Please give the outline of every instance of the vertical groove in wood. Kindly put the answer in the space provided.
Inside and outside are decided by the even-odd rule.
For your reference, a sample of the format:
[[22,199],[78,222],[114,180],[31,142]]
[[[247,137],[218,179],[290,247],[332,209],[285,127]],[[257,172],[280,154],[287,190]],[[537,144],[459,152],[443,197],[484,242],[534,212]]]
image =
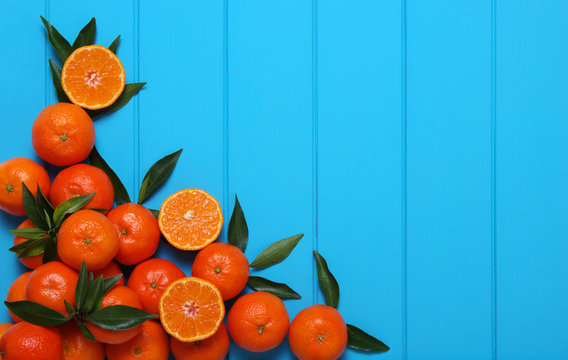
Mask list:
[[497,283],[496,260],[496,204],[496,113],[496,4],[497,0],[491,0],[491,47],[491,137],[491,204],[491,260],[492,268],[491,291],[491,302],[492,352],[492,359],[497,360],[497,324],[496,320],[497,304]]
[[402,226],[401,232],[402,238],[402,335],[402,359],[407,360],[407,40],[407,5],[406,0],[402,0],[401,3],[401,34],[401,52],[401,61],[402,65],[401,74],[401,87],[402,91],[401,96],[401,137],[402,169],[401,180],[402,188],[401,192]]
[[[313,229],[313,240],[312,244],[313,250],[319,251],[318,234],[318,147],[318,0],[312,0],[312,134],[313,138],[312,157],[312,183]],[[316,264],[314,258],[312,267],[313,275],[313,302],[318,304],[319,300],[318,281]]]
[[[133,201],[138,201],[138,191],[140,187],[141,176],[140,165],[140,131],[141,133],[140,124],[140,102],[139,95],[133,97],[134,104],[133,119],[134,132],[133,171],[133,184],[132,197]],[[140,82],[140,0],[133,0],[133,16],[134,34],[133,38],[134,44],[134,82]]]

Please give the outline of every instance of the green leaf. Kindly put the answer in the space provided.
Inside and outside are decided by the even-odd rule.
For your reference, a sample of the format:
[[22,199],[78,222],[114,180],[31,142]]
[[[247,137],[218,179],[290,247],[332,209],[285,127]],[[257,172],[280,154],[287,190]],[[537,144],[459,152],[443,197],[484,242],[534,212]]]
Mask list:
[[[49,201],[45,196],[38,184],[36,194],[36,200],[37,206],[41,214],[42,213],[43,214],[47,221],[48,219],[53,217],[54,208],[53,207]],[[47,213],[47,216],[45,216],[45,213]]]
[[110,45],[108,48],[114,53],[116,54],[118,45],[119,45],[121,35],[118,35],[115,39]]
[[94,44],[96,33],[96,21],[94,16],[83,28],[79,33],[72,46],[73,51],[80,47]]
[[272,244],[258,255],[254,261],[249,265],[253,268],[258,268],[256,269],[265,268],[274,265],[283,261],[292,251],[303,237],[303,234],[298,234],[276,242]]
[[63,222],[65,215],[73,213],[79,210],[87,204],[91,200],[95,193],[89,193],[91,194],[78,196],[69,199],[58,205],[54,212],[54,216],[53,216],[55,224],[58,226]]
[[75,298],[76,305],[77,309],[81,309],[88,289],[88,274],[87,267],[85,261],[83,261],[78,276],[78,280],[76,285]]
[[277,283],[261,277],[255,276],[250,276],[247,285],[253,289],[257,291],[265,291],[273,294],[283,299],[301,299],[300,295],[285,284],[281,283]]
[[56,93],[59,102],[65,102],[69,103],[70,101],[67,96],[62,87],[61,80],[61,68],[51,59],[50,58],[49,63],[52,75],[52,80]]
[[34,196],[31,192],[27,187],[23,181],[22,183],[23,195],[23,204],[25,212],[28,217],[36,227],[45,230],[49,230],[48,224],[47,224],[45,219],[42,213],[40,213]]
[[237,247],[244,253],[247,247],[248,241],[248,228],[244,214],[239,202],[236,194],[235,197],[235,203],[232,215],[229,223],[228,232],[228,243]]
[[67,300],[64,300],[64,304],[66,309],[70,316],[73,316],[75,313],[76,312],[74,307],[69,303],[68,304]]
[[19,255],[23,253],[29,247],[35,247],[37,242],[41,240],[44,240],[46,238],[40,237],[38,238],[32,238],[21,243],[10,248],[9,247],[9,251],[13,252]]
[[44,18],[40,16],[43,23],[47,31],[49,41],[55,50],[58,55],[60,62],[63,64],[72,52],[72,48],[68,41]]
[[41,238],[31,239],[23,243],[27,244],[26,248],[18,254],[18,258],[30,257],[39,255],[44,253],[49,241],[50,241],[50,237],[39,237]]
[[114,189],[115,198],[121,201],[126,203],[131,202],[130,198],[127,191],[125,187],[117,175],[110,167],[107,163],[102,157],[96,148],[94,146],[89,157],[89,163],[93,166],[97,167],[104,171],[111,181]]
[[44,264],[53,261],[57,260],[57,248],[56,243],[54,239],[50,237],[47,238],[49,239],[47,242],[43,253],[43,257],[42,261]]
[[29,239],[41,237],[47,233],[47,231],[41,229],[35,228],[31,227],[33,228],[25,228],[13,230],[9,230],[9,232],[17,236]]
[[86,325],[81,321],[77,321],[77,324],[80,330],[85,338],[94,342],[96,342],[96,340],[95,338]]
[[141,204],[147,199],[162,182],[166,180],[168,176],[172,173],[183,150],[181,149],[164,157],[153,164],[146,174],[142,182],[139,194],[138,203]]
[[347,323],[348,335],[348,347],[361,351],[370,352],[385,352],[391,349],[386,345],[386,344],[355,326]]
[[88,208],[88,210],[90,210],[98,212],[104,215],[105,214],[107,213],[108,209],[96,208]]
[[101,274],[96,280],[90,282],[83,302],[81,307],[77,309],[82,313],[87,313],[91,312],[96,309],[96,307],[100,300],[102,300],[103,294],[102,295],[103,285],[103,278]]
[[122,93],[114,103],[108,107],[102,109],[96,110],[91,110],[87,111],[93,119],[100,116],[113,112],[125,106],[130,101],[133,96],[137,94],[140,89],[147,83],[145,82],[139,83],[126,84],[124,89]]
[[159,220],[159,210],[151,209],[149,209],[152,213],[156,219],[157,220]]
[[104,279],[103,282],[103,296],[107,294],[116,284],[123,276],[122,274],[118,274],[108,278]]
[[125,330],[135,327],[145,322],[145,321],[157,318],[158,316],[137,308],[123,305],[111,305],[97,310],[92,313],[87,315],[86,318],[89,322],[104,329],[116,331]]
[[318,280],[326,301],[327,305],[337,308],[339,301],[339,296],[340,294],[338,282],[330,271],[327,264],[326,260],[315,250],[313,251],[316,262],[318,273]]
[[30,301],[22,301],[10,302],[4,301],[6,306],[13,314],[30,323],[41,326],[56,326],[64,323],[70,319],[58,312],[50,308],[38,303]]

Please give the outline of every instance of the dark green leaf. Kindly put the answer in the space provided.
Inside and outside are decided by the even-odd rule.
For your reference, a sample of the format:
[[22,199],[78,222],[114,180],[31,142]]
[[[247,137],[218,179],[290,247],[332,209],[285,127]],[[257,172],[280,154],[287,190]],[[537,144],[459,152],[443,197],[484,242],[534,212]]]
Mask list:
[[103,284],[103,296],[107,294],[110,290],[110,289],[116,285],[116,284],[123,276],[122,274],[118,274],[108,278],[104,279]]
[[77,321],[77,324],[80,330],[85,338],[94,342],[96,342],[96,340],[95,338],[88,328],[83,322],[79,321]]
[[78,307],[78,310],[82,313],[87,313],[91,312],[96,309],[97,305],[102,298],[103,283],[103,279],[102,275],[98,277],[97,276],[96,280],[90,282],[81,308]]
[[94,208],[90,208],[87,210],[90,210],[98,212],[102,214],[106,214],[108,210],[109,209]]
[[44,218],[43,213],[40,213],[34,196],[31,192],[27,187],[23,181],[22,183],[23,195],[23,204],[25,212],[28,217],[36,227],[45,230],[49,230],[48,224],[46,223],[46,219]]
[[94,17],[85,26],[79,33],[72,46],[73,51],[80,47],[94,44],[96,33],[96,21]]
[[126,203],[131,201],[127,191],[125,187],[119,178],[116,174],[102,157],[97,150],[94,146],[89,158],[89,163],[93,166],[97,167],[104,171],[111,181],[114,189],[115,198]]
[[159,210],[151,209],[149,209],[152,213],[156,219],[157,220],[159,220]]
[[39,255],[45,252],[46,247],[47,247],[51,237],[39,237],[41,238],[31,239],[25,242],[27,246],[24,250],[19,253],[18,257],[21,258],[35,256]]
[[70,102],[70,101],[67,96],[62,87],[61,80],[61,68],[51,59],[50,58],[49,62],[52,75],[52,79],[54,87],[56,91],[57,99],[58,97],[59,102]]
[[66,301],[68,300],[64,300],[64,304],[66,309],[70,316],[73,316],[75,314],[75,310],[71,304]]
[[45,249],[43,254],[43,258],[42,260],[44,264],[53,261],[57,260],[57,248],[55,240],[49,236],[49,240],[47,241]]
[[148,320],[157,318],[157,316],[140,309],[123,305],[112,305],[100,309],[92,313],[87,315],[86,319],[91,323],[104,329],[116,331],[125,330],[132,328],[141,324]]
[[46,231],[41,229],[35,228],[21,228],[23,229],[9,230],[9,232],[17,236],[29,239],[34,238],[40,237],[46,234],[48,232]]
[[41,326],[55,326],[60,325],[66,322],[68,318],[62,314],[50,308],[38,303],[30,301],[18,301],[14,302],[4,302],[7,307],[13,314],[30,323]]
[[379,340],[353,325],[347,324],[348,334],[348,346],[354,349],[367,352],[385,352],[391,349],[388,346]]
[[281,283],[277,283],[261,277],[255,276],[250,276],[247,285],[253,289],[257,291],[265,291],[273,294],[283,299],[301,299],[300,295],[285,284]]
[[54,212],[54,221],[57,226],[63,222],[65,215],[73,213],[79,210],[89,202],[96,193],[90,193],[92,194],[77,196],[69,199],[58,205]]
[[40,16],[43,23],[47,31],[49,41],[55,50],[58,55],[60,62],[63,64],[71,53],[72,52],[72,48],[68,41],[44,18]]
[[239,202],[236,194],[235,197],[235,203],[232,215],[229,223],[228,232],[228,243],[237,247],[244,253],[247,247],[248,241],[248,228],[244,214]]
[[315,250],[313,251],[316,262],[318,273],[318,280],[326,301],[327,305],[337,308],[339,301],[339,296],[340,294],[338,282],[330,271],[327,264],[326,260]]
[[120,39],[121,36],[119,34],[116,39],[112,42],[108,48],[114,53],[116,54],[118,45],[119,45]]
[[265,268],[274,265],[283,261],[292,251],[296,246],[303,236],[303,234],[298,234],[276,242],[272,244],[258,255],[254,261],[250,265],[251,267],[256,268]]
[[114,103],[108,107],[102,109],[96,110],[91,110],[87,111],[92,118],[93,118],[113,112],[125,106],[130,100],[133,96],[137,94],[140,89],[147,83],[145,82],[139,83],[126,84],[124,89],[122,93]]
[[146,174],[142,182],[139,194],[138,203],[141,204],[146,200],[161,183],[166,180],[168,176],[172,173],[183,150],[181,149],[164,157],[153,164]]
[[38,237],[40,238],[32,238],[21,243],[10,248],[9,247],[9,251],[14,252],[19,255],[25,251],[28,247],[35,246],[35,245],[39,240],[43,240],[44,238],[42,237]]
[[75,294],[75,300],[77,309],[81,309],[88,289],[88,274],[87,267],[85,261],[83,261],[82,265],[79,272],[78,277]]
[[38,184],[36,194],[36,201],[39,211],[44,214],[47,213],[47,217],[52,218],[53,216],[54,209],[50,202],[49,201],[45,196]]

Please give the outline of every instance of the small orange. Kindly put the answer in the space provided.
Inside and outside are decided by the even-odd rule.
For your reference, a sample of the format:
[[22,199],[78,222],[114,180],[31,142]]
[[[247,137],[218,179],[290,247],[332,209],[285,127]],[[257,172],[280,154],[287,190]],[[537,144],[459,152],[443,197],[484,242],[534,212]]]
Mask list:
[[63,353],[62,360],[104,360],[105,356],[105,349],[104,344],[86,339],[81,332],[75,321],[70,321],[59,327],[62,337]]
[[[35,269],[43,263],[43,255],[38,255],[27,257],[20,257],[19,259],[22,264],[27,267],[31,269]],[[28,219],[27,219],[19,225],[17,229],[31,228],[35,228],[35,225]],[[19,244],[29,240],[29,239],[17,236],[15,236],[13,242],[13,247]]]
[[83,160],[90,154],[95,142],[95,128],[92,120],[85,110],[78,105],[67,103],[56,103],[48,106],[42,110],[36,119],[32,127],[32,144],[37,154],[43,159],[49,163],[58,166],[67,166],[78,163]]
[[225,301],[237,296],[244,289],[249,277],[249,263],[246,257],[240,249],[235,246],[225,243],[213,243],[199,251],[193,263],[192,270],[192,275],[209,281],[216,285],[220,290]]
[[195,359],[204,360],[224,360],[229,350],[230,342],[229,336],[225,324],[221,323],[220,327],[214,335],[204,340],[193,342],[182,342],[172,337],[171,340],[171,350],[176,360],[191,360]]
[[82,209],[96,208],[110,210],[114,202],[114,191],[112,183],[104,171],[96,167],[85,164],[77,164],[63,170],[55,177],[49,198],[52,205],[56,207],[63,202],[73,197],[95,193],[93,197]]
[[51,181],[47,172],[41,165],[30,159],[23,157],[16,157],[0,163],[0,209],[12,215],[21,216],[25,215],[22,195],[23,191],[22,182],[24,182],[26,186],[34,195],[36,195],[38,184],[44,196],[48,196],[51,185]]
[[145,261],[135,267],[130,276],[127,286],[137,293],[143,305],[144,310],[154,314],[159,314],[159,301],[164,291],[173,281],[186,277],[183,271],[172,262],[166,259],[153,258]]
[[80,210],[68,217],[62,224],[58,233],[57,250],[61,261],[75,269],[79,270],[84,260],[89,272],[99,270],[105,268],[112,260],[117,253],[119,248],[119,241],[113,224],[107,217],[100,213],[92,210]]
[[88,109],[100,109],[112,105],[121,94],[125,86],[125,71],[121,62],[115,54],[107,48],[99,45],[91,45],[78,48],[72,53],[65,62],[62,69],[61,78],[62,87],[69,99],[75,104]]
[[289,330],[289,342],[292,352],[301,360],[334,360],[339,358],[346,348],[348,339],[348,334],[346,325],[341,315],[335,308],[325,305],[313,305],[297,313],[291,324]]
[[21,322],[9,328],[0,340],[0,354],[2,354],[4,360],[60,360],[62,355],[62,341],[60,332],[57,328],[37,326],[26,322]]
[[227,320],[228,329],[232,339],[241,347],[252,352],[262,352],[270,350],[278,346],[284,339],[288,330],[289,324],[289,317],[285,306],[281,299],[274,295],[267,292],[259,291],[244,295],[236,300],[229,313]]
[[78,279],[78,273],[74,270],[61,262],[53,261],[42,265],[32,271],[27,282],[25,293],[26,295],[26,300],[37,302],[61,313],[66,315],[68,314],[64,303],[64,299],[73,306],[75,305],[75,292]]
[[223,223],[223,215],[218,201],[212,196],[203,190],[197,189],[185,189],[177,192],[169,196],[162,204],[159,214],[159,225],[162,233],[168,242],[178,249],[187,250],[198,250],[203,248],[215,240],[220,233]]
[[116,207],[109,212],[107,216],[115,226],[120,242],[119,251],[115,258],[119,263],[126,265],[134,265],[149,258],[154,254],[158,247],[160,238],[160,231],[157,220],[150,210],[143,206],[135,203],[127,203]]
[[[100,270],[94,271],[94,275],[93,273],[95,279],[101,275],[103,275],[103,278],[106,279],[116,275],[121,274],[123,275],[122,269],[120,267],[115,261],[111,261],[106,267]],[[115,286],[125,286],[125,280],[124,276],[122,276]]]
[[[8,290],[6,298],[6,301],[11,302],[26,300],[25,290],[27,282],[31,274],[31,270],[30,272],[26,272],[17,277],[11,285]],[[8,310],[11,317],[15,322],[19,322],[24,321],[18,317]]]
[[211,283],[205,280],[194,277],[187,277],[175,281],[169,285],[160,299],[159,307],[160,319],[165,330],[176,339],[185,342],[192,342],[206,339],[211,336],[217,331],[221,324],[225,313],[224,305],[220,291]]
[[168,336],[158,321],[147,321],[141,325],[141,331],[136,337],[122,344],[106,344],[106,351],[108,360],[135,360],[140,359],[163,360],[168,360],[170,350]]

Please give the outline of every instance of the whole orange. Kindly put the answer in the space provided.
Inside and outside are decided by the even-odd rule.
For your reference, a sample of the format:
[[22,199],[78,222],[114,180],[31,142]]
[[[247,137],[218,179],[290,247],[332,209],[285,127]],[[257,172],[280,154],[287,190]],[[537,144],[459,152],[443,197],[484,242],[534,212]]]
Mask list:
[[127,203],[116,207],[109,212],[107,216],[115,226],[120,242],[119,251],[115,258],[119,263],[126,265],[134,265],[151,257],[157,249],[160,239],[160,231],[158,223],[152,212],[145,207],[135,203]]
[[168,360],[170,350],[169,347],[169,340],[167,334],[162,327],[159,322],[153,321],[147,321],[142,324],[140,333],[132,339],[122,344],[106,344],[106,351],[108,360],[134,360],[141,359],[164,360]]
[[62,224],[58,233],[57,249],[58,255],[63,262],[75,269],[79,270],[84,260],[89,272],[99,270],[104,268],[110,263],[117,253],[119,248],[119,242],[117,234],[113,224],[107,217],[100,213],[92,210],[80,210],[68,217]]
[[78,105],[67,103],[56,103],[48,106],[42,110],[34,122],[32,129],[32,144],[37,154],[47,162],[57,166],[67,166],[78,163],[83,160],[90,154],[95,142],[95,128],[92,120],[85,110]]
[[26,186],[34,195],[36,195],[38,184],[44,196],[48,196],[51,186],[51,181],[47,172],[41,165],[30,159],[23,157],[16,157],[0,163],[0,209],[12,215],[21,216],[25,215],[22,194],[23,192],[22,181]]
[[229,350],[230,340],[226,327],[223,322],[216,333],[212,336],[204,340],[193,342],[182,342],[172,337],[171,340],[171,350],[176,360],[191,360],[195,359],[206,360],[224,360]]
[[61,313],[66,315],[68,314],[64,303],[64,299],[73,306],[75,305],[75,292],[78,279],[78,273],[74,270],[61,262],[53,261],[42,265],[31,272],[25,290],[26,300],[37,302]]
[[218,287],[222,294],[223,300],[228,300],[238,295],[244,289],[249,277],[249,263],[246,257],[240,249],[235,246],[225,243],[213,243],[199,251],[194,261],[192,268],[192,275],[209,281]]
[[[22,264],[27,267],[31,269],[35,269],[43,263],[43,255],[38,255],[27,257],[20,257],[19,259]],[[17,229],[31,228],[35,228],[35,225],[28,219],[27,219],[19,225]],[[19,244],[29,240],[29,239],[17,236],[15,236],[13,242],[13,247]]]
[[21,322],[9,328],[0,340],[0,352],[3,356],[2,360],[60,360],[62,355],[62,341],[60,333],[58,329],[53,327],[44,327],[35,325],[25,322]]
[[104,344],[86,339],[82,334],[75,321],[70,321],[59,327],[62,337],[63,353],[62,360],[104,360],[105,356],[105,351]]
[[49,199],[53,206],[56,207],[63,202],[73,197],[95,193],[93,197],[82,209],[89,209],[93,208],[110,210],[114,202],[114,191],[112,183],[104,171],[96,167],[85,164],[77,164],[61,171],[54,179],[50,193]]
[[[93,273],[95,279],[101,275],[103,275],[103,278],[106,279],[116,275],[121,274],[123,275],[122,269],[120,267],[115,261],[111,261],[106,267],[100,270],[94,271],[94,275]],[[122,276],[115,286],[125,286],[125,280],[124,276]]]
[[278,346],[284,339],[288,330],[289,324],[289,317],[285,306],[281,299],[274,295],[267,292],[259,291],[244,295],[236,300],[229,313],[227,320],[227,324],[230,335],[237,345],[247,350],[254,352],[262,352],[270,350]]
[[348,339],[347,327],[341,315],[335,308],[325,305],[313,305],[297,313],[291,324],[289,330],[289,342],[292,352],[301,360],[334,360],[339,358],[346,348]]
[[[8,290],[6,298],[6,301],[10,302],[26,300],[25,290],[30,274],[31,276],[31,270],[30,272],[26,272],[17,277],[11,285]],[[15,322],[19,322],[24,321],[18,317],[8,310],[11,317]]]
[[143,305],[143,309],[154,314],[159,314],[159,299],[166,288],[174,281],[185,277],[185,273],[172,262],[166,259],[153,258],[145,261],[135,267],[130,276],[127,286],[137,293]]

